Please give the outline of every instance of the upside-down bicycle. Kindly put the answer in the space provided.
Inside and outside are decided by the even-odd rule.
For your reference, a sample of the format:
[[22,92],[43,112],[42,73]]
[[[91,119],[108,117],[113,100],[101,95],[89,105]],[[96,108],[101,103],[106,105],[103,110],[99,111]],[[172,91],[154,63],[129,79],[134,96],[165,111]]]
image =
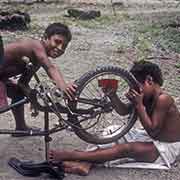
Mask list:
[[[61,91],[58,90],[52,81],[47,82],[41,81],[37,74],[38,73],[33,73],[36,82],[34,86],[28,89],[21,87],[25,95],[23,99],[0,109],[0,114],[10,110],[15,107],[27,103],[31,103],[36,113],[40,111],[44,112],[44,129],[37,132],[34,132],[30,130],[23,131],[7,129],[0,129],[0,134],[20,134],[32,136],[44,136],[45,142],[45,156],[47,161],[48,159],[49,142],[51,141],[50,135],[65,129],[71,129],[80,138],[88,143],[97,144],[104,144],[113,142],[125,135],[131,128],[134,124],[137,118],[136,110],[134,108],[127,116],[122,116],[117,113],[108,95],[104,92],[102,87],[111,84],[112,87],[115,86],[118,97],[125,103],[129,103],[124,93],[130,88],[139,89],[138,83],[131,73],[119,67],[113,66],[103,66],[87,72],[75,81],[77,88],[75,96],[75,100],[71,101],[67,100]],[[54,113],[58,118],[58,124],[52,128],[50,128],[50,124],[49,113]],[[27,73],[33,71],[33,67],[30,62],[27,66]],[[109,130],[104,133],[104,130],[112,126],[115,128]]]

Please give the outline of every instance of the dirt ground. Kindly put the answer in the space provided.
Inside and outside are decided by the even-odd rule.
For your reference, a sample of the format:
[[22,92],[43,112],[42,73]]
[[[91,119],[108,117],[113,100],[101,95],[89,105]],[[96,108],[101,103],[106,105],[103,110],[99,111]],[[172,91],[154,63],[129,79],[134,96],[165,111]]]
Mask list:
[[[69,25],[73,35],[72,41],[65,54],[55,61],[64,75],[67,81],[72,81],[78,78],[86,72],[98,66],[109,64],[119,66],[128,69],[132,64],[134,60],[143,59],[147,58],[151,61],[158,63],[162,69],[165,80],[164,87],[178,102],[178,97],[180,93],[180,66],[179,55],[180,49],[179,45],[178,28],[170,28],[166,25],[179,21],[180,11],[177,1],[147,1],[149,0],[137,1],[130,0],[125,1],[112,7],[109,1],[94,1],[91,3],[79,3],[83,1],[58,1],[55,3],[37,3],[24,5],[20,3],[13,3],[9,5],[1,3],[0,5],[1,9],[16,8],[26,11],[31,14],[31,22],[29,31],[19,31],[13,32],[5,31],[1,32],[5,44],[19,38],[26,37],[40,38],[45,27],[50,23],[60,21]],[[22,180],[27,179],[32,180],[50,179],[45,175],[35,178],[27,178],[20,175],[7,165],[10,157],[16,157],[22,160],[31,160],[38,162],[44,160],[44,141],[43,137],[39,137],[13,138],[9,135],[0,135],[0,180]],[[151,179],[156,180],[180,180],[180,163],[178,162],[169,170],[153,170],[131,169],[111,169],[99,168],[93,169],[89,176],[83,177],[67,174],[65,180],[88,180],[92,179],[103,180],[115,179],[124,180],[147,180]],[[53,140],[51,143],[51,148],[68,149],[83,149],[88,145],[72,133],[66,130],[52,135]],[[72,7],[87,10],[101,10],[101,17],[95,20],[83,21],[76,19],[64,17],[67,13],[67,9]],[[0,115],[0,127],[5,128],[14,128],[14,120],[10,111]],[[43,113],[35,118],[31,118],[28,104],[26,109],[26,120],[29,125],[34,125],[43,128]],[[51,115],[51,126],[57,121],[54,115]],[[47,76],[40,70],[41,77],[46,80]]]

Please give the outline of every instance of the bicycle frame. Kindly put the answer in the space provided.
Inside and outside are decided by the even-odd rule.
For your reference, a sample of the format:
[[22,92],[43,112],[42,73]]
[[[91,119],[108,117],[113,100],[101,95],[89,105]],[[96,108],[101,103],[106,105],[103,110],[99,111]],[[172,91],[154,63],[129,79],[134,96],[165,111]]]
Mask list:
[[[49,113],[48,111],[44,111],[44,130],[41,130],[37,132],[33,132],[32,130],[20,130],[4,129],[0,129],[0,134],[14,134],[18,135],[33,136],[44,136],[45,144],[45,155],[47,161],[48,159],[48,155],[49,143],[52,139],[51,140],[50,134],[57,132],[66,128],[68,127],[66,126],[59,128],[55,128],[49,129]],[[28,98],[28,97],[25,96],[24,99],[18,101],[5,107],[0,108],[0,114],[1,114],[10,110],[11,110],[16,107],[30,102]],[[38,77],[37,74],[35,74],[35,78],[37,82],[41,82],[40,81]]]
[[[14,134],[34,136],[44,136],[49,135],[51,134],[67,128],[68,126],[69,125],[65,125],[60,128],[55,128],[49,129],[49,121],[48,117],[49,111],[44,110],[44,130],[38,131],[40,132],[35,132],[27,130],[16,130],[4,129],[0,129],[0,134]],[[24,99],[18,101],[12,104],[11,104],[6,107],[0,108],[0,114],[1,114],[10,110],[16,107],[30,102],[28,98],[29,97],[24,97]],[[81,103],[92,105],[96,106],[94,107],[99,107],[104,108],[105,106],[106,105],[101,103],[97,100],[93,100],[81,98],[78,98],[77,101]],[[71,111],[67,108],[58,104],[61,106],[57,109],[60,109],[60,113],[83,114],[89,114],[89,112],[88,110],[78,109],[74,112],[69,112]],[[36,74],[36,79],[38,78]],[[109,107],[109,104],[105,104],[108,105]],[[101,113],[101,112],[102,111],[98,112]]]
[[[50,129],[49,128],[49,111],[44,110],[44,129],[36,132],[34,132],[31,130],[20,130],[4,129],[0,129],[0,134],[12,134],[30,136],[44,136],[45,143],[45,147],[46,161],[48,157],[49,142],[53,139],[51,139],[50,134],[52,134],[68,128],[69,125],[67,124],[63,124],[61,127],[60,125],[57,127]],[[1,108],[0,109],[0,114],[1,114],[10,110],[11,110],[16,107],[30,102],[28,98],[29,97],[24,97],[24,99],[18,101],[5,107]],[[99,103],[92,100],[83,99],[79,98],[78,101],[84,103],[94,105],[98,107],[102,107],[101,106]],[[60,113],[68,113],[70,112],[69,109],[63,106],[59,108],[62,108]],[[36,81],[40,82],[37,75],[35,73],[35,77]],[[75,113],[77,114],[78,113],[82,113],[82,109]],[[89,118],[85,118],[84,120],[85,120]],[[87,113],[88,112],[84,113],[87,114]]]

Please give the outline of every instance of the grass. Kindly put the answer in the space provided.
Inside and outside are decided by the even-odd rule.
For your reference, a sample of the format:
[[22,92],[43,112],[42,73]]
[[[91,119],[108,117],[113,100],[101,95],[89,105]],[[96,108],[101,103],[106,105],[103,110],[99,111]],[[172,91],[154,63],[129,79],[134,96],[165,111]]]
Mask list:
[[[164,50],[167,51],[172,51],[176,53],[180,53],[180,33],[178,29],[179,28],[165,27],[158,24],[148,25],[140,25],[138,24],[131,30],[135,32],[135,34],[132,46],[137,49],[138,53],[139,59],[145,59],[150,54],[153,47],[155,47],[158,49]],[[176,67],[180,68],[180,64],[176,64],[178,65]]]
[[178,28],[176,28],[165,26],[158,25],[154,24],[155,25],[146,26],[142,26],[138,29],[138,33],[142,34],[147,37],[147,36],[151,37],[152,41],[156,47],[157,45],[158,47],[156,48],[161,48],[162,50],[166,50],[173,51],[177,53],[180,53],[180,32]]
[[88,20],[83,20],[76,18],[60,16],[56,16],[50,17],[49,21],[60,21],[68,25],[72,25],[86,28],[90,29],[97,28],[104,28],[106,25],[106,27],[116,23],[119,23],[128,20],[129,16],[126,12],[122,12],[124,13],[117,14],[116,16],[112,15],[101,15],[101,16],[94,19]]
[[162,36],[161,34],[162,39],[161,43],[165,49],[168,49],[175,52],[180,53],[180,33],[178,29],[177,28],[173,28],[169,27],[167,28],[163,31]]
[[175,68],[180,69],[180,63],[176,63],[178,64],[175,64]]

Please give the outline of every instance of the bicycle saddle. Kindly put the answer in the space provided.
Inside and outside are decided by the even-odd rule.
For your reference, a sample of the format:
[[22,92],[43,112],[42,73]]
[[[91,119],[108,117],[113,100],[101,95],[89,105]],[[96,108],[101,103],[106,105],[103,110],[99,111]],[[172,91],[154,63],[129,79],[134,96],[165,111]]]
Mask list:
[[50,175],[50,177],[55,178],[59,180],[62,180],[64,177],[64,170],[61,162],[59,163],[50,163],[46,161],[39,163],[33,163],[32,161],[26,162],[28,161],[21,161],[16,158],[13,157],[12,159],[11,157],[8,163],[11,167],[12,167],[18,172],[24,176],[35,177],[40,176],[42,172],[43,173],[46,173]]

